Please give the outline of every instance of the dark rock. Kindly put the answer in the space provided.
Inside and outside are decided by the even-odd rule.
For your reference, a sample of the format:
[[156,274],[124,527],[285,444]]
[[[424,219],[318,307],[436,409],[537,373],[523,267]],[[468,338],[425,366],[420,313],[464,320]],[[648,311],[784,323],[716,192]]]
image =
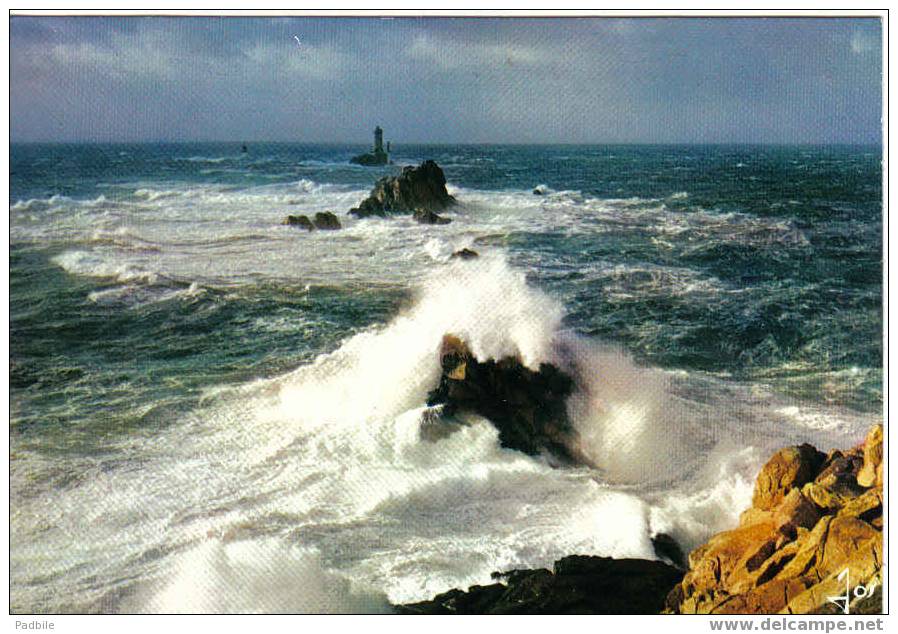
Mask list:
[[463,248],[463,249],[456,251],[451,255],[451,259],[459,258],[463,260],[467,260],[474,259],[479,257],[479,253],[473,250],[467,248]]
[[324,230],[337,230],[342,228],[341,224],[335,214],[331,212],[320,212],[315,214],[314,225],[317,229]]
[[442,372],[439,384],[428,396],[427,405],[444,404],[443,412],[450,416],[458,412],[474,412],[486,418],[498,428],[501,445],[535,455],[545,450],[566,461],[578,461],[570,447],[576,445],[577,434],[567,415],[566,399],[573,390],[573,379],[553,365],[543,363],[536,372],[525,367],[518,359],[510,358],[480,362],[474,357],[462,341],[450,334],[443,338],[441,353]]
[[651,538],[651,541],[655,554],[666,559],[679,568],[684,569],[688,567],[685,556],[678,542],[671,536],[665,533],[659,533]]
[[439,225],[451,223],[450,219],[443,217],[431,211],[416,211],[413,215],[414,219],[419,223],[424,224]]
[[466,593],[455,589],[437,596],[433,600],[397,607],[397,612],[405,614],[658,614],[664,607],[668,591],[682,580],[682,572],[662,562],[633,559],[617,559],[583,556],[571,556],[555,562],[554,573],[544,569],[514,571],[493,574],[494,578],[502,579],[505,583],[485,586],[472,586]]
[[350,162],[357,164],[368,166],[379,165],[385,165],[389,163],[389,158],[386,152],[382,151],[378,152],[373,152],[361,154],[350,159]]
[[284,225],[300,227],[310,231],[314,230],[314,225],[310,219],[305,215],[301,215],[297,216],[293,215],[288,215],[282,223]]
[[309,219],[307,215],[288,215],[281,224],[303,228],[309,231],[316,229],[325,230],[335,230],[341,228],[341,224],[335,215],[331,212],[320,212],[315,214],[314,221]]
[[380,178],[368,197],[355,208],[351,209],[349,213],[362,218],[374,215],[381,216],[391,213],[437,212],[447,208],[455,203],[454,198],[447,193],[445,177],[440,167],[433,160],[426,160],[419,167],[406,166],[399,176]]

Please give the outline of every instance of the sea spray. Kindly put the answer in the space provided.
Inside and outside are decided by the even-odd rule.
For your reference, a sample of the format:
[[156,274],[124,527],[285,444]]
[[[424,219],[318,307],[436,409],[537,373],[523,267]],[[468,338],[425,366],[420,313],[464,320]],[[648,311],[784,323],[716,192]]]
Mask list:
[[439,376],[439,348],[443,335],[451,333],[465,341],[479,361],[517,356],[528,368],[538,369],[539,363],[552,358],[552,345],[562,317],[560,304],[526,284],[523,274],[515,271],[499,256],[490,256],[471,263],[454,263],[438,268],[425,283],[414,305],[387,325],[360,334],[346,342],[334,353],[320,357],[312,366],[301,368],[283,380],[281,386],[281,405],[283,413],[300,421],[357,424],[374,419],[389,418],[424,403],[427,392],[435,387]]
[[295,547],[273,540],[223,542],[217,539],[210,539],[183,556],[173,576],[159,593],[141,602],[144,597],[133,597],[129,602],[135,611],[154,613],[203,613],[224,614],[247,613],[313,613],[317,614],[346,613],[390,613],[387,596],[375,590],[356,588],[346,577],[324,568],[317,550]]

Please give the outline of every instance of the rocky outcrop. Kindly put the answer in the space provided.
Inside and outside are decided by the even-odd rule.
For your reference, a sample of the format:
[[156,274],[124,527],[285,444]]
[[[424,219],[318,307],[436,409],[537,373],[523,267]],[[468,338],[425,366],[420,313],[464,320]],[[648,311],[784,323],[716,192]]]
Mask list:
[[319,212],[315,214],[314,220],[310,220],[307,215],[288,215],[281,224],[302,228],[311,231],[315,229],[326,230],[336,230],[342,227],[336,215],[331,212]]
[[305,215],[288,215],[281,224],[291,226],[302,228],[311,231],[315,228],[313,222]]
[[535,455],[545,450],[551,454],[566,461],[579,461],[570,448],[576,445],[576,432],[567,415],[566,400],[573,390],[573,379],[553,365],[544,363],[535,371],[524,366],[518,359],[510,357],[499,360],[478,361],[463,342],[455,336],[446,335],[442,342],[440,357],[442,371],[439,384],[428,396],[428,406],[441,405],[443,414],[449,416],[459,412],[474,412],[486,418],[498,428],[501,445]]
[[406,166],[399,176],[380,178],[368,197],[348,213],[361,218],[376,216],[382,217],[395,213],[414,213],[416,220],[429,224],[445,224],[450,220],[438,216],[436,212],[444,210],[455,203],[454,198],[448,194],[445,177],[441,168],[433,160],[426,160],[419,167]]
[[470,587],[467,592],[457,589],[438,595],[433,600],[398,606],[394,609],[401,614],[656,614],[662,609],[668,589],[682,578],[682,572],[662,562],[636,559],[616,559],[586,556],[570,556],[555,562],[553,569],[515,570],[491,575],[499,582],[490,585]]
[[319,212],[315,214],[314,223],[315,228],[322,230],[336,230],[341,229],[341,224],[335,214],[331,212]]
[[797,447],[788,447],[780,450],[769,460],[762,470],[757,479],[752,502],[753,507],[764,510],[768,510],[777,506],[790,491],[805,484],[813,479],[825,457],[826,456],[808,443]]
[[389,163],[389,158],[387,153],[382,150],[378,151],[376,150],[371,152],[355,156],[350,159],[351,163],[367,166],[386,165]]
[[[667,598],[667,612],[724,614],[745,613],[832,613],[844,608],[828,599],[846,595],[846,575],[850,592],[851,612],[880,613],[883,605],[875,602],[875,588],[881,586],[882,550],[882,425],[872,427],[863,445],[847,452],[835,450],[824,456],[809,444],[780,450],[765,464],[756,480],[752,506],[741,515],[739,527],[718,534],[688,555],[689,571]],[[855,595],[857,586],[865,588]]]

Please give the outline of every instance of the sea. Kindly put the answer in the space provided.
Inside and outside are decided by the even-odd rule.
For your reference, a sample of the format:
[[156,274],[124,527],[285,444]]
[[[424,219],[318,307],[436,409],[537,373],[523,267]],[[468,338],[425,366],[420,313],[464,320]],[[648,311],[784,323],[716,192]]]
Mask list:
[[[10,600],[13,613],[381,612],[458,587],[489,583],[491,571],[543,567],[568,554],[657,559],[651,537],[666,532],[687,552],[735,522],[750,500],[755,474],[773,450],[808,441],[825,450],[854,446],[883,414],[883,219],[881,146],[571,145],[400,145],[394,147],[392,166],[362,167],[348,162],[364,146],[253,143],[139,144],[12,144],[10,152],[9,238],[10,392]],[[501,447],[491,423],[470,413],[439,438],[422,433],[428,391],[438,384],[440,339],[447,332],[462,337],[481,360],[515,355],[529,368],[552,362],[576,377],[568,411],[590,465],[566,466]],[[377,179],[429,158],[441,165],[458,205],[444,213],[451,225],[422,226],[406,215],[359,220],[345,213],[365,197]],[[311,232],[281,224],[286,215],[336,212],[343,229]],[[480,253],[476,260],[450,258],[463,247]]]

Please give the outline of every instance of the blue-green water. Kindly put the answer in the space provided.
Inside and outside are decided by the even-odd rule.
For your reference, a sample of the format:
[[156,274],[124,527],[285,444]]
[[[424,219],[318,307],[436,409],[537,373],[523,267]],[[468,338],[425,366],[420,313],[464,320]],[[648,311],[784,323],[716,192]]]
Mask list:
[[[404,218],[359,221],[343,214],[363,198],[377,177],[400,169],[351,166],[347,161],[363,147],[259,143],[243,155],[238,144],[12,145],[10,192],[10,363],[13,608],[22,611],[176,609],[163,590],[208,531],[236,531],[246,524],[314,550],[315,565],[403,601],[482,577],[478,570],[549,557],[550,547],[516,551],[509,546],[521,539],[486,527],[476,538],[501,545],[497,557],[460,568],[409,550],[428,530],[412,530],[382,559],[391,513],[358,498],[320,505],[301,483],[309,479],[345,488],[359,456],[315,469],[307,461],[329,462],[316,451],[358,441],[356,428],[340,441],[306,434],[308,417],[348,423],[372,415],[394,435],[426,386],[414,383],[441,319],[483,341],[482,349],[549,355],[558,334],[580,348],[611,345],[625,370],[598,353],[578,367],[596,367],[589,381],[615,377],[631,382],[600,399],[611,413],[628,388],[637,402],[646,386],[666,395],[636,426],[650,440],[679,435],[710,456],[726,436],[755,451],[732,476],[747,480],[763,449],[793,438],[856,438],[882,406],[882,225],[881,150],[877,147],[582,146],[406,146],[392,157],[401,165],[435,158],[460,204],[446,227],[424,227]],[[558,481],[550,491],[569,512],[582,507],[581,481],[641,483],[646,504],[662,479],[670,490],[694,490],[706,466],[694,451],[685,451],[682,472],[643,477],[606,456],[607,472]],[[334,210],[345,224],[342,232],[309,234],[279,224],[286,214]],[[518,471],[526,457],[508,457],[483,430],[486,453],[456,468]],[[469,522],[444,536],[459,548],[498,493],[490,487],[472,492]],[[282,484],[302,501],[281,509],[268,480],[294,460],[310,468]],[[384,485],[411,516],[446,522],[424,499]],[[521,530],[545,529],[536,542],[583,550],[588,529],[567,540],[524,517]],[[685,541],[699,539],[712,523],[682,517],[667,527]],[[132,505],[122,517],[109,518],[103,478]],[[243,473],[245,453],[273,443],[281,448],[261,460],[267,467]],[[377,458],[378,469],[414,471],[402,453]],[[464,246],[481,252],[480,261],[450,264],[447,255]],[[595,551],[650,555],[613,542],[590,543]],[[344,408],[333,412],[303,390],[330,395]],[[193,511],[207,519],[186,531],[179,522]],[[269,428],[272,392],[280,397],[278,424]],[[593,434],[611,442],[610,413]],[[307,609],[292,598],[267,609]],[[367,545],[349,553],[335,545],[361,540]],[[223,609],[222,605],[191,604],[190,609]],[[311,506],[332,519],[310,519]]]

